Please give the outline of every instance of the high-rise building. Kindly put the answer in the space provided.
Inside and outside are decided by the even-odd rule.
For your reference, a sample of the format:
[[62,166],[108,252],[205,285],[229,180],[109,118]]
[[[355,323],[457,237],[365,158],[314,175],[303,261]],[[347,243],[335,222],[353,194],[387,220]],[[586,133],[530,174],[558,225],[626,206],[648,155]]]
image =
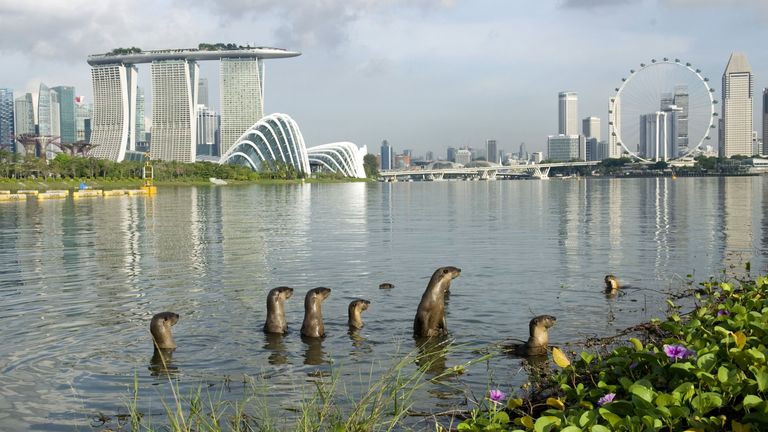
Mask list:
[[527,160],[528,156],[524,142],[522,142],[519,147],[518,158],[520,160]]
[[197,155],[212,156],[219,156],[217,139],[218,133],[219,117],[217,113],[204,105],[198,103],[197,110]]
[[578,135],[578,97],[576,92],[560,92],[558,96],[559,100],[559,121],[558,134],[563,135]]
[[620,98],[617,96],[609,98],[609,117],[608,130],[609,134],[608,139],[608,149],[607,147],[608,154],[607,158],[621,158],[625,150],[618,141],[618,135],[615,130],[620,127],[620,123],[621,119],[620,114]]
[[84,96],[77,96],[75,99],[75,135],[76,141],[85,142],[90,142],[91,134],[90,125],[90,121],[92,113],[92,107],[90,103],[86,103]]
[[51,131],[50,135],[53,137],[60,137],[61,133],[60,112],[60,106],[58,94],[56,91],[50,90],[50,119]]
[[489,162],[498,163],[499,161],[497,145],[497,141],[492,139],[488,139],[490,140],[486,140],[486,160]]
[[198,104],[203,105],[207,107],[209,106],[209,87],[207,78],[200,78],[198,82]]
[[456,158],[455,162],[458,164],[465,165],[469,164],[472,160],[472,155],[470,150],[468,149],[459,149],[456,153]]
[[14,103],[15,107],[15,133],[17,136],[23,134],[32,134],[36,133],[34,115],[33,97],[31,93],[27,93],[17,98]]
[[382,141],[380,154],[381,156],[381,170],[389,170],[393,168],[394,159],[393,154],[393,150],[386,139]]
[[601,139],[601,125],[600,118],[591,116],[582,120],[582,134],[587,138],[595,138],[598,143]]
[[197,63],[189,60],[161,60],[153,61],[151,65],[152,85],[152,100],[153,104],[151,134],[152,140],[150,146],[152,158],[169,161],[194,162],[196,158],[196,101],[197,80],[199,73],[199,67]]
[[92,133],[90,142],[95,145],[90,154],[97,158],[121,161],[125,158],[126,151],[135,149],[135,141],[134,130],[136,110],[137,68],[133,65],[126,65],[122,64],[115,64],[93,65],[91,72],[93,87],[93,112],[91,121]]
[[583,136],[578,135],[565,135],[549,136],[547,144],[547,159],[554,162],[565,162],[575,160],[586,160],[586,142]]
[[75,112],[75,89],[71,86],[58,86],[51,89],[57,93],[59,108],[59,124],[60,132],[59,134],[61,143],[74,143],[76,139]]
[[446,155],[447,161],[454,162],[456,162],[456,153],[457,149],[453,147],[449,147],[448,146]]
[[434,159],[434,153],[431,151],[427,151],[425,155],[425,160],[428,161],[433,161]]
[[144,91],[142,87],[137,87],[136,92],[136,119],[135,123],[136,125],[134,138],[136,142],[147,142],[146,136],[145,113],[145,96]]
[[221,154],[225,153],[233,146],[243,133],[263,117],[263,63],[261,59],[253,58],[223,58],[220,63],[221,125]]
[[762,135],[763,139],[763,147],[760,154],[764,155],[768,155],[768,88],[763,88],[763,108],[762,123],[763,131]]
[[37,122],[39,135],[44,136],[51,136],[53,127],[52,123],[51,90],[42,82],[39,87],[37,109]]
[[753,112],[752,106],[753,86],[752,70],[745,54],[741,53],[732,53],[722,77],[722,112],[721,117],[723,125],[722,139],[720,143],[719,157],[730,157],[734,155],[750,155],[752,150]]
[[688,128],[689,106],[689,94],[686,86],[676,86],[672,104],[681,109],[676,114],[677,152],[677,157],[687,152],[689,144]]
[[6,88],[0,88],[0,149],[6,149],[11,151],[15,151],[14,144],[15,140],[13,138],[15,128],[14,127],[14,99],[12,89]]
[[677,156],[678,147],[677,142],[677,116],[683,109],[673,105],[667,105],[663,110],[641,116],[640,121],[639,137],[640,153],[645,157],[651,160],[658,161],[665,161]]

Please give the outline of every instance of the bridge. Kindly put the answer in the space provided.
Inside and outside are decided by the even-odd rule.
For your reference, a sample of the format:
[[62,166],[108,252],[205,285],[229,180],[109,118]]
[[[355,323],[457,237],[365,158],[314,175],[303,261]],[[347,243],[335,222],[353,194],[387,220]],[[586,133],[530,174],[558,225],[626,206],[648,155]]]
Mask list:
[[589,162],[563,162],[539,164],[499,166],[488,166],[453,168],[436,169],[424,168],[414,168],[402,170],[395,170],[383,171],[379,173],[379,178],[384,181],[405,181],[410,180],[437,181],[453,178],[472,180],[494,180],[500,177],[528,177],[538,179],[549,179],[550,168],[564,167],[596,166],[601,161],[591,161]]

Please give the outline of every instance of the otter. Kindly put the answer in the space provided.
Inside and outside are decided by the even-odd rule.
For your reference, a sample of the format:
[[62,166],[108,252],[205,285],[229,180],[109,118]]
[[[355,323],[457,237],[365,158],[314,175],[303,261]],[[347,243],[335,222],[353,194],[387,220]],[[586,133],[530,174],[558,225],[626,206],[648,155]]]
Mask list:
[[321,308],[321,303],[331,294],[330,288],[318,287],[307,292],[304,305],[305,311],[304,319],[301,330],[301,335],[305,337],[316,338],[321,338],[325,336],[323,320]]
[[384,282],[379,285],[379,289],[390,289],[394,288],[394,284],[388,282]]
[[177,346],[172,334],[171,327],[177,323],[179,319],[179,315],[172,312],[162,312],[153,316],[150,325],[150,330],[153,340],[155,350],[175,349]]
[[612,274],[607,274],[604,279],[605,285],[605,293],[610,296],[614,296],[619,292],[620,286],[618,279]]
[[548,348],[548,329],[555,325],[556,321],[556,317],[549,315],[540,315],[532,319],[529,323],[529,337],[526,343],[522,344],[514,344],[508,347],[509,350],[513,351],[515,355],[522,356],[535,356],[546,355]]
[[362,299],[356,299],[351,302],[348,307],[348,324],[351,329],[361,329],[364,325],[361,315],[363,311],[367,310],[370,304],[370,301]]
[[448,290],[452,280],[460,276],[461,270],[456,267],[449,266],[439,268],[434,272],[430,280],[418,306],[414,322],[414,336],[418,338],[421,337],[433,337],[447,334],[447,326],[445,316],[445,294]]
[[289,287],[281,286],[282,287],[273,288],[268,294],[266,302],[267,306],[267,316],[264,328],[264,333],[283,334],[287,332],[287,323],[285,319],[284,305],[284,301],[292,297],[293,289]]

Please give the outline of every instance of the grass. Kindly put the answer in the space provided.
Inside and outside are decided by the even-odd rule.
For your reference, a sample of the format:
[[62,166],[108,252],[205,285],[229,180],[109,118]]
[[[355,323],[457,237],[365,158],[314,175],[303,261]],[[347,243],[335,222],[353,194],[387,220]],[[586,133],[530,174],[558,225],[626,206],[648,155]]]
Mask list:
[[[137,188],[143,185],[143,179],[115,179],[97,178],[95,179],[57,179],[53,180],[41,179],[0,179],[0,190],[37,189],[43,190],[68,189],[78,189],[80,184],[84,182],[90,187],[96,189],[108,189]],[[288,180],[270,179],[248,180],[226,180],[229,185],[279,185],[309,183],[334,183],[367,182],[371,180],[367,179],[308,178],[310,179],[296,179]],[[159,187],[178,186],[215,186],[206,178],[179,178],[179,179],[155,181],[154,184]]]

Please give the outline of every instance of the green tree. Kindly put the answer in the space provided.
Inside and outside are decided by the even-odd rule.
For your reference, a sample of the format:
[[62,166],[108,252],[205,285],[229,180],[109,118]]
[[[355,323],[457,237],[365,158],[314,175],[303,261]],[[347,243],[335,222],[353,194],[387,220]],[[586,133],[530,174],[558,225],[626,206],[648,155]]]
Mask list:
[[374,154],[366,154],[363,160],[364,168],[366,175],[370,178],[377,177],[379,173],[378,166],[378,160]]

